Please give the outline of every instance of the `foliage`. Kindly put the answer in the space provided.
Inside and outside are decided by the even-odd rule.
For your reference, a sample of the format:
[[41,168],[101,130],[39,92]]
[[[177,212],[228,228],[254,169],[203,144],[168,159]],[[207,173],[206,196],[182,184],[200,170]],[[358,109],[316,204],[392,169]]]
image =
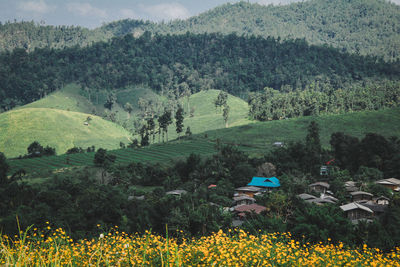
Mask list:
[[81,87],[90,90],[109,89],[110,97],[105,104],[110,109],[114,102],[113,93],[131,85],[145,85],[164,95],[173,94],[176,98],[189,94],[185,91],[195,92],[208,89],[223,89],[232,94],[243,97],[249,92],[256,92],[268,87],[278,90],[289,88],[300,91],[308,86],[312,88],[320,81],[331,90],[341,89],[371,80],[373,85],[384,79],[399,80],[399,62],[385,63],[374,58],[348,54],[330,47],[310,46],[303,40],[289,40],[281,41],[272,37],[265,38],[215,34],[157,35],[151,38],[147,33],[136,39],[130,35],[113,39],[106,43],[97,43],[85,48],[73,47],[60,50],[52,50],[48,48],[39,49],[29,54],[23,48],[0,54],[0,67],[1,107],[6,111],[18,105],[32,102],[61,88],[64,83],[79,82]]
[[92,30],[79,27],[42,25],[34,22],[7,22],[0,25],[0,33],[3,37],[0,41],[0,50],[12,50],[17,47],[33,51],[37,48],[59,48],[78,45],[84,47],[98,41],[105,41],[116,36],[123,36],[127,34],[138,36],[149,30],[154,33],[167,34],[204,33],[217,32],[225,34],[236,33],[240,35],[272,36],[280,39],[295,38],[303,38],[312,44],[333,46],[349,52],[382,57],[386,60],[395,60],[399,58],[399,41],[397,37],[398,33],[399,8],[396,4],[380,0],[363,0],[351,1],[341,0],[337,1],[313,0],[289,5],[270,5],[250,4],[243,1],[233,4],[226,4],[185,20],[179,20],[158,24],[146,21],[127,19],[106,24],[99,28]]
[[280,265],[317,266],[330,265],[335,266],[348,264],[352,266],[372,266],[379,265],[396,266],[399,260],[400,249],[396,248],[390,253],[384,253],[379,250],[365,246],[358,248],[350,248],[341,244],[317,244],[313,245],[296,242],[289,233],[252,235],[242,231],[219,231],[203,237],[190,240],[186,238],[171,238],[168,233],[164,236],[157,235],[149,231],[142,235],[128,235],[117,227],[107,231],[98,230],[99,235],[95,239],[78,241],[74,241],[68,237],[65,231],[59,227],[53,231],[49,225],[47,229],[31,229],[22,234],[15,241],[6,235],[0,239],[3,252],[0,257],[0,263],[4,265],[29,265],[33,262],[42,265],[60,266],[67,265],[83,266],[88,265],[113,265],[176,266],[205,265],[228,266],[235,265],[242,266],[249,265],[272,266]]

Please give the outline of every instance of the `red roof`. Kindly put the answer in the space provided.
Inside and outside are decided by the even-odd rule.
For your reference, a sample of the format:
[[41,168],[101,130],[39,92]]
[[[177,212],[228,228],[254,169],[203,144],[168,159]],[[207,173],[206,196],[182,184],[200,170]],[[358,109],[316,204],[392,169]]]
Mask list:
[[214,184],[210,184],[208,187],[209,189],[212,188],[216,188],[218,186]]
[[242,213],[243,212],[254,212],[258,214],[266,210],[266,207],[256,204],[252,204],[248,205],[243,205],[237,206],[235,207],[235,211]]

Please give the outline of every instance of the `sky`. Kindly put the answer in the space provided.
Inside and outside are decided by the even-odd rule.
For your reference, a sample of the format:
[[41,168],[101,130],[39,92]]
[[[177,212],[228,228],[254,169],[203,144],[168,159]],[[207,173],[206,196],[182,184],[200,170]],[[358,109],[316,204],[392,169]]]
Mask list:
[[[95,28],[100,26],[104,23],[127,18],[149,20],[158,22],[161,21],[168,21],[176,19],[185,19],[203,12],[228,2],[233,3],[238,2],[238,0],[168,0],[164,1],[160,0],[0,0],[0,22],[16,21],[34,21],[48,25],[70,25],[81,26],[89,28]],[[282,4],[286,4],[300,0],[249,0],[249,2],[266,5],[271,4],[277,5]],[[393,0],[391,1],[400,4],[400,0]]]

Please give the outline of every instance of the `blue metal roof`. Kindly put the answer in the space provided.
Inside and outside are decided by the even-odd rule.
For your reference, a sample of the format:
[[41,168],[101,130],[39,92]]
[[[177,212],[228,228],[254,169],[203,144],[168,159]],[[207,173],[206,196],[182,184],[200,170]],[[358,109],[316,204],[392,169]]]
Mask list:
[[272,188],[276,187],[280,187],[280,183],[278,179],[275,177],[265,178],[267,177],[253,177],[251,182],[247,185],[250,186],[267,187]]

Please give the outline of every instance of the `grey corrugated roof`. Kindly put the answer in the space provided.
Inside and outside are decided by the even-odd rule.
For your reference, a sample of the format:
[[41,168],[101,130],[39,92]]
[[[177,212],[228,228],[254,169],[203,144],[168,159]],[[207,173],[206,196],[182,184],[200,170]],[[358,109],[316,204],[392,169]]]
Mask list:
[[380,184],[393,185],[399,185],[400,187],[400,180],[395,178],[386,178],[388,179],[383,179],[376,182],[376,183]]
[[304,200],[314,199],[318,198],[314,196],[306,193],[302,193],[302,194],[297,195],[298,197]]
[[233,197],[234,202],[235,201],[248,200],[256,201],[255,200],[255,199],[246,195],[240,195],[242,196]]
[[252,186],[244,186],[246,187],[241,187],[234,190],[239,191],[244,191],[257,192],[262,190],[263,189],[258,187]]
[[357,191],[349,193],[353,196],[362,195],[367,195],[372,197],[374,195],[372,194],[367,192],[361,191]]
[[345,205],[340,206],[340,207],[343,211],[347,211],[357,209],[361,209],[370,213],[373,213],[373,211],[369,208],[362,205],[358,203],[352,202],[353,203],[349,203]]
[[318,185],[324,187],[329,188],[330,186],[328,183],[324,182],[315,182],[317,183],[310,184],[309,187],[316,186]]

